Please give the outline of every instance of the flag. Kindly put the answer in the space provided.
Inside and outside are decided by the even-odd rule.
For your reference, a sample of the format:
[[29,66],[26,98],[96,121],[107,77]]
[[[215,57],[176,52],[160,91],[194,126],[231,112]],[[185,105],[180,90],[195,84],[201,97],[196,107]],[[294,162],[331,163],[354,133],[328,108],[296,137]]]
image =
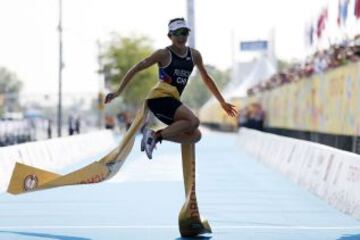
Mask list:
[[314,32],[314,28],[313,24],[310,25],[309,34],[309,41],[310,45],[312,45],[314,41],[314,35],[313,37]]
[[321,38],[323,30],[325,29],[325,24],[328,16],[328,12],[327,8],[324,8],[321,13],[319,17],[317,22],[317,26],[316,33],[318,38]]
[[313,45],[314,41],[314,24],[310,22],[305,25],[305,42],[306,46],[311,47]]
[[348,12],[349,0],[339,0],[338,7],[338,15],[337,22],[339,26],[341,25],[345,25],[347,20]]
[[359,20],[360,16],[360,0],[356,0],[355,5],[354,13],[357,19],[358,18]]

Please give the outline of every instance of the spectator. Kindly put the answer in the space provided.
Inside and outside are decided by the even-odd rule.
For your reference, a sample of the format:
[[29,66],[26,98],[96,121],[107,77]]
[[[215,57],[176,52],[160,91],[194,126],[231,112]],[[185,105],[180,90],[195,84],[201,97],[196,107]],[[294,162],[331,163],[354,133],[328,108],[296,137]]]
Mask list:
[[80,134],[80,125],[81,121],[80,123],[80,117],[77,117],[75,121],[75,130],[77,134]]
[[75,128],[75,120],[73,115],[70,115],[68,121],[68,131],[70,136],[74,134]]
[[113,116],[107,115],[105,117],[105,128],[108,129],[112,129],[110,130],[114,129],[115,125],[115,118]]
[[47,127],[47,131],[48,139],[51,139],[52,137],[52,120],[50,119],[48,119],[47,124],[48,122]]
[[327,69],[328,65],[326,57],[324,53],[323,52],[319,52],[315,55],[314,64],[314,72],[317,73],[322,73]]
[[244,127],[258,130],[262,131],[263,129],[265,114],[260,104],[258,103],[253,103],[243,108],[239,111],[238,124],[238,128]]
[[245,107],[239,110],[238,119],[238,126],[239,128],[246,125],[248,120],[249,115],[248,117],[249,112],[248,111],[248,107]]

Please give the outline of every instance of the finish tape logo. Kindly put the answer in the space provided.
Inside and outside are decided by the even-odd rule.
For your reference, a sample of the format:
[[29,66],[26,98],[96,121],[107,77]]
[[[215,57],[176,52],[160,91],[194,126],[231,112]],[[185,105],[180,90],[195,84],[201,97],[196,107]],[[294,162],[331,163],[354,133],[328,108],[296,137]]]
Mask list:
[[31,174],[31,175],[26,176],[24,180],[24,189],[25,191],[29,191],[35,189],[38,185],[38,179],[36,175],[35,174]]

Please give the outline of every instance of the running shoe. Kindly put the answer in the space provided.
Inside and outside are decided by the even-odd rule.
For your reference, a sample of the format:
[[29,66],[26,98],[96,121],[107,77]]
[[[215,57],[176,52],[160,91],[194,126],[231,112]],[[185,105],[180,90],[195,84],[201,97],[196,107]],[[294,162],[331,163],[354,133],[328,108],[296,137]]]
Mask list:
[[141,142],[141,152],[145,151],[145,133],[144,135],[145,131],[143,131],[143,136]]
[[144,149],[148,158],[151,159],[152,159],[152,153],[156,145],[155,133],[156,132],[150,129],[145,129],[143,135],[142,144],[141,142],[141,147],[142,149],[144,145]]

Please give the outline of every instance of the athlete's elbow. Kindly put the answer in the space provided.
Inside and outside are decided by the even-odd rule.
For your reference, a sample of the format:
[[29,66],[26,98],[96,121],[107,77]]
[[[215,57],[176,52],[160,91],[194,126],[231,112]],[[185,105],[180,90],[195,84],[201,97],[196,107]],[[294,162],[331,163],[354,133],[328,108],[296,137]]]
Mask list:
[[200,141],[202,137],[202,134],[198,129],[197,132],[195,139],[195,143],[196,143]]

